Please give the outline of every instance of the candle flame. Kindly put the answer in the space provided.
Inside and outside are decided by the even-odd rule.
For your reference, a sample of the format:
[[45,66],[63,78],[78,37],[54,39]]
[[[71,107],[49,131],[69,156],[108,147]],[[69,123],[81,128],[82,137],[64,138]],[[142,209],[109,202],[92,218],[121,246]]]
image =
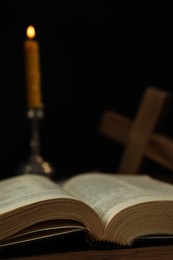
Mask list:
[[30,26],[28,26],[26,33],[26,34],[29,39],[33,39],[34,38],[36,34],[35,29],[31,24]]

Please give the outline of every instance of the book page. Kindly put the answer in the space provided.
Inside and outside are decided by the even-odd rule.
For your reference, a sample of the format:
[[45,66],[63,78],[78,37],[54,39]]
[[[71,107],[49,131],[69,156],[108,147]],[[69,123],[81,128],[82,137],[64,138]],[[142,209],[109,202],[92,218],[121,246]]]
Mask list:
[[55,198],[63,198],[70,197],[63,190],[59,185],[50,180],[46,177],[41,176],[32,174],[33,175],[28,175],[18,176],[3,180],[0,183],[0,214],[9,211],[18,207],[26,205],[35,202],[48,199]]
[[138,175],[139,176],[113,174],[93,173],[86,173],[72,178],[64,184],[64,189],[74,196],[84,201],[92,207],[97,213],[101,218],[107,216],[107,219],[115,214],[119,211],[131,205],[143,202],[155,200],[162,200],[164,199],[173,200],[173,185],[165,183],[155,180],[148,176]]

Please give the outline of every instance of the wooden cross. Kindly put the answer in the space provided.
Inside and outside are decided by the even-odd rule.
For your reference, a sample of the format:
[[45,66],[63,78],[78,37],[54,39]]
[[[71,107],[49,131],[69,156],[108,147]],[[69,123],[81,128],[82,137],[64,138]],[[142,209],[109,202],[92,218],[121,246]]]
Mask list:
[[141,166],[144,156],[167,168],[170,170],[173,170],[173,140],[162,135],[155,133],[154,132],[162,116],[163,117],[165,109],[165,105],[170,101],[171,95],[170,93],[153,87],[148,87],[145,92],[143,96],[135,118],[134,122],[127,118],[115,112],[111,111],[105,111],[99,126],[100,133],[124,145],[125,145],[124,153],[120,162],[118,170],[119,173],[137,174]]

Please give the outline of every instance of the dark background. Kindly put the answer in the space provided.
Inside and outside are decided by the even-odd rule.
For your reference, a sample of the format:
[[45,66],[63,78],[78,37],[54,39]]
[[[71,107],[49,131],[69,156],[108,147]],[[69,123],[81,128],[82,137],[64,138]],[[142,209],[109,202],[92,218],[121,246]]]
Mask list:
[[[0,131],[0,174],[1,179],[14,175],[17,167],[29,157],[29,144],[30,132],[29,123],[26,117],[27,108],[26,102],[23,45],[27,26],[31,24],[35,26],[40,47],[42,78],[42,91],[45,108],[45,117],[41,124],[41,149],[43,157],[55,166],[58,175],[71,175],[81,172],[97,169],[101,171],[115,172],[123,149],[117,144],[100,135],[98,126],[104,110],[110,109],[125,115],[133,119],[144,91],[149,85],[173,92],[173,43],[172,36],[173,32],[172,28],[173,20],[170,6],[163,5],[139,4],[126,3],[121,5],[116,4],[111,1],[92,1],[29,1],[24,3],[16,2],[8,2],[1,6],[0,57],[0,118],[1,122]],[[172,137],[173,133],[172,120],[173,110],[171,106],[164,123],[159,130]]]

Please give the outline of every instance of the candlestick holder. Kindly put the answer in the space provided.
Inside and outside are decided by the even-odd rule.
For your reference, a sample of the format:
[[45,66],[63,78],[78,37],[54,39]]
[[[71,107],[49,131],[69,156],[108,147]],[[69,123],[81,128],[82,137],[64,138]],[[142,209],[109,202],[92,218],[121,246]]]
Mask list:
[[17,172],[19,175],[28,174],[37,174],[49,177],[50,178],[54,178],[55,176],[55,170],[53,166],[50,162],[44,160],[40,152],[40,140],[39,129],[40,121],[44,118],[44,114],[43,107],[37,107],[39,108],[31,107],[28,110],[27,117],[30,121],[31,125],[31,129],[30,150],[30,156],[28,160],[19,166]]

